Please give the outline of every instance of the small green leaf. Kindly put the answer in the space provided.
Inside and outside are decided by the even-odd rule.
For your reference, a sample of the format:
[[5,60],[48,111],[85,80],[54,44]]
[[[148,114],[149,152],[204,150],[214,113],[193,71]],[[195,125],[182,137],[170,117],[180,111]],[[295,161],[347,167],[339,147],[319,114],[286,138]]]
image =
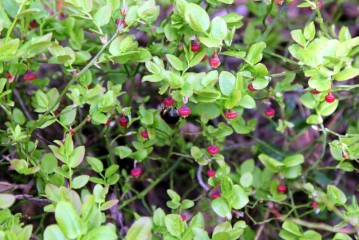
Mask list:
[[323,118],[319,115],[315,114],[311,114],[313,115],[308,116],[306,120],[306,123],[311,124],[319,124],[323,123]]
[[221,188],[222,194],[221,194],[224,198],[229,199],[233,194],[233,185],[232,181],[229,177],[225,176],[221,179]]
[[13,113],[13,118],[15,122],[21,125],[23,125],[26,121],[26,119],[24,115],[20,109],[16,108],[15,107],[13,111],[12,115]]
[[289,156],[285,158],[282,162],[285,166],[286,167],[292,167],[297,166],[303,163],[304,163],[304,156],[301,154],[296,154]]
[[111,17],[112,13],[111,15],[112,10],[110,6],[106,5],[104,6],[102,6],[94,15],[94,20],[97,24],[100,27],[105,25],[110,21]]
[[103,211],[104,211],[109,209],[118,203],[120,201],[117,199],[112,199],[114,200],[110,200],[102,204],[101,205],[100,210]]
[[100,240],[104,239],[109,240],[114,240],[118,239],[114,228],[112,228],[108,225],[106,226],[100,226],[86,233],[87,234],[80,239],[85,240]]
[[292,234],[293,234],[299,237],[303,235],[302,234],[298,226],[294,223],[289,221],[285,221],[282,226],[282,228],[286,230]]
[[247,195],[243,189],[238,185],[234,185],[233,188],[233,194],[229,200],[231,207],[238,210],[242,208],[249,203],[249,199]]
[[327,191],[328,199],[331,203],[335,204],[339,204],[342,205],[346,203],[347,199],[345,195],[340,189],[333,185],[328,185],[327,187]]
[[212,199],[211,206],[212,208],[216,214],[223,218],[231,214],[231,209],[228,203],[224,198],[220,197],[213,200]]
[[266,46],[267,45],[263,42],[258,42],[260,43],[256,43],[251,46],[246,57],[246,61],[251,65],[253,66],[254,65],[261,61],[262,57],[262,53]]
[[90,176],[88,175],[81,175],[76,177],[75,177],[72,182],[72,186],[70,186],[74,189],[79,189],[86,185],[89,180]]
[[118,156],[122,159],[129,157],[132,153],[132,149],[126,146],[119,146],[115,148],[114,149],[114,154]]
[[192,3],[188,3],[185,7],[185,19],[186,21],[192,29],[199,32],[203,32],[207,31],[210,25],[210,21],[209,17],[207,13],[203,8],[196,4]]
[[55,168],[56,168],[58,163],[56,158],[55,157],[52,153],[46,153],[41,160],[41,168],[45,173],[49,174],[53,173]]
[[84,157],[85,153],[85,148],[84,146],[80,146],[74,149],[74,150],[69,157],[69,166],[72,168],[74,168],[78,166],[82,161]]
[[313,40],[315,36],[315,27],[314,22],[312,22],[308,24],[304,29],[304,37],[309,41]]
[[332,114],[337,108],[339,101],[336,99],[335,101],[331,103],[326,103],[328,102],[324,101],[319,105],[318,112],[321,116],[328,116]]
[[170,214],[165,217],[165,224],[168,231],[170,233],[174,236],[178,237],[179,238],[181,237],[181,233],[184,231],[183,222],[178,214]]
[[236,81],[236,77],[232,74],[226,71],[222,71],[219,76],[219,86],[221,91],[223,95],[228,96],[229,96],[235,87]]
[[306,41],[304,36],[302,30],[298,29],[296,30],[291,31],[291,35],[294,41],[295,41],[302,46],[305,46],[306,45]]
[[59,226],[57,224],[54,224],[47,226],[44,232],[44,240],[67,240],[67,239],[64,234],[61,230]]
[[226,38],[227,34],[227,25],[224,19],[220,17],[215,17],[211,22],[211,27],[210,34],[214,39],[219,40],[223,40]]
[[284,165],[284,164],[269,156],[265,154],[260,154],[258,157],[261,162],[271,171],[274,173],[278,173],[280,170]]
[[250,172],[247,172],[243,173],[240,179],[240,184],[244,187],[246,188],[251,186],[253,181],[253,176]]
[[254,99],[249,95],[244,95],[241,99],[239,103],[240,106],[247,109],[252,109],[256,108],[256,103]]
[[1,193],[0,196],[0,209],[7,209],[11,207],[15,202],[16,199],[14,195],[5,193]]
[[99,159],[92,157],[86,157],[87,162],[91,165],[91,167],[95,172],[100,173],[103,171],[103,164]]
[[166,56],[171,65],[177,70],[182,71],[185,69],[184,65],[182,60],[181,60],[177,57],[171,54],[166,54]]
[[181,209],[188,209],[194,206],[194,202],[190,200],[186,199],[184,200],[183,200],[181,205]]
[[57,203],[55,211],[55,216],[56,220],[60,227],[60,228],[67,238],[73,239],[78,238],[85,232],[83,228],[83,225],[79,216],[76,210],[72,204],[68,202],[61,201]]
[[334,75],[334,80],[341,81],[345,81],[353,78],[359,75],[359,68],[354,68],[350,66],[349,66],[340,72]]

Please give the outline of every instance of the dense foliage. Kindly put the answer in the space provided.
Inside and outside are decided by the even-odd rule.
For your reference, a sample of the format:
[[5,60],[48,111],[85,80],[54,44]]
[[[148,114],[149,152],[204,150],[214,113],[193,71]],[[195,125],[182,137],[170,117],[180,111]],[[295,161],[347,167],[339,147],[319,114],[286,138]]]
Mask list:
[[358,178],[359,138],[358,104],[359,46],[359,10],[357,1],[277,0],[248,1],[238,0],[147,0],[0,0],[0,143],[1,147],[0,218],[0,239],[12,240],[41,239],[50,240],[79,239],[83,240],[114,239],[143,240],[147,239],[190,240],[263,239],[312,240],[327,239],[346,240],[359,238]]

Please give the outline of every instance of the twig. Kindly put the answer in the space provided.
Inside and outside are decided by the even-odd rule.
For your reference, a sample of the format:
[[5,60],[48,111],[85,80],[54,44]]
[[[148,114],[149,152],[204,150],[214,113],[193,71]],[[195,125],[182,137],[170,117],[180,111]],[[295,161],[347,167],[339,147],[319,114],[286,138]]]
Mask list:
[[202,174],[203,166],[201,165],[200,164],[197,172],[197,178],[198,182],[202,188],[206,191],[210,190],[209,189],[208,185],[204,183],[203,179],[202,178]]
[[20,195],[15,195],[15,198],[18,200],[28,200],[41,203],[46,204],[50,204],[52,200],[46,199],[37,198],[31,195],[26,194],[22,194]]
[[340,233],[353,234],[357,232],[357,229],[338,228],[322,223],[317,223],[309,222],[294,218],[289,218],[287,220],[302,226],[306,227],[310,229],[318,229],[327,231],[331,232]]
[[20,104],[21,108],[24,112],[26,116],[29,120],[33,120],[33,119],[30,113],[27,109],[26,106],[23,101],[19,93],[15,88],[13,91],[13,92],[15,96]]
[[31,188],[32,187],[34,182],[32,181],[31,181],[27,184],[14,184],[7,182],[1,181],[0,184],[0,192],[5,192],[11,190],[20,189],[24,191],[24,192],[28,192]]
[[[254,239],[255,240],[259,240],[262,233],[264,229],[265,225],[266,224],[264,224],[260,225],[260,226]],[[265,218],[266,220],[269,216],[269,211],[267,210],[265,214]]]

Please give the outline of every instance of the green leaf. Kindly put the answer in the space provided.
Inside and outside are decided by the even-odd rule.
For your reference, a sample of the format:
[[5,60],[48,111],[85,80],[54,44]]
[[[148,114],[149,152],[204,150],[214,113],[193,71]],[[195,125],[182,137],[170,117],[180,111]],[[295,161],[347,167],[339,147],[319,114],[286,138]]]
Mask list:
[[[2,41],[0,44],[0,60],[4,60],[12,59],[13,57],[16,53],[19,47],[20,42],[19,39],[14,39],[7,41],[8,42]],[[9,57],[11,58],[6,58]]]
[[229,199],[233,194],[233,184],[230,178],[226,176],[224,176],[221,180],[221,188],[222,196],[227,199]]
[[126,146],[119,146],[114,149],[114,154],[118,156],[122,159],[123,159],[130,156],[132,153],[132,149]]
[[217,240],[230,239],[230,234],[226,232],[221,232],[214,234],[212,238],[212,240]]
[[317,103],[313,95],[313,94],[306,92],[308,93],[303,94],[300,98],[301,103],[306,107],[310,109],[314,109],[316,107]]
[[340,72],[334,75],[334,80],[341,81],[345,81],[353,78],[359,75],[359,68],[354,68],[350,66],[348,66]]
[[192,239],[197,240],[210,240],[209,236],[208,235],[207,231],[204,230],[200,228],[195,227],[195,228],[192,229],[194,236],[194,238]]
[[302,167],[299,165],[297,166],[285,168],[281,170],[281,173],[285,178],[290,179],[294,179],[300,176],[302,171]]
[[82,240],[100,240],[104,239],[109,240],[114,240],[118,239],[118,238],[115,232],[114,228],[112,228],[109,226],[100,226],[90,231],[84,236],[83,236]]
[[244,95],[241,99],[239,103],[240,106],[247,109],[252,109],[256,108],[256,103],[254,99],[249,95]]
[[303,163],[304,163],[304,156],[301,154],[296,154],[289,156],[285,158],[282,162],[285,166],[286,167],[290,167],[297,166]]
[[57,160],[53,154],[51,153],[46,153],[41,160],[41,168],[45,173],[49,174],[53,173],[55,168],[56,168],[58,164]]
[[305,46],[306,45],[306,41],[304,36],[302,30],[298,29],[296,30],[291,31],[291,35],[294,41],[295,41],[302,46]]
[[234,209],[238,210],[242,208],[249,203],[249,199],[243,188],[238,185],[234,185],[233,188],[233,194],[229,200],[230,204]]
[[57,224],[54,224],[47,226],[44,232],[44,240],[67,240],[67,239],[64,234],[61,230],[59,226]]
[[0,209],[7,209],[11,207],[15,202],[16,199],[14,195],[5,193],[0,193]]
[[210,34],[214,39],[219,40],[223,40],[226,38],[227,34],[227,25],[225,21],[222,17],[215,17],[211,22],[211,27]]
[[265,154],[260,154],[258,157],[261,162],[271,171],[274,173],[278,173],[280,170],[284,165],[284,164],[269,156]]
[[333,240],[352,240],[352,239],[349,235],[342,233],[338,233],[334,236]]
[[91,167],[95,172],[100,173],[103,171],[103,163],[98,159],[94,157],[86,157],[87,162],[91,165]]
[[315,114],[311,114],[313,115],[308,116],[306,120],[306,123],[311,124],[319,124],[323,123],[323,118],[319,115]]
[[44,109],[45,109],[46,111],[49,106],[49,102],[45,93],[40,90],[38,90],[37,92],[36,90],[35,97],[36,101],[39,106]]
[[97,24],[100,27],[105,25],[110,21],[111,17],[112,10],[110,6],[106,5],[104,6],[102,6],[94,15],[94,20]]
[[12,115],[13,113],[13,118],[15,122],[21,125],[23,125],[26,121],[26,119],[24,115],[20,109],[16,108],[15,107],[13,111]]
[[308,24],[304,29],[304,37],[309,41],[313,40],[315,36],[315,27],[314,22],[312,22]]
[[102,204],[100,210],[103,211],[110,209],[112,207],[118,203],[119,201],[118,199],[114,199],[112,200],[106,201],[106,202]]
[[205,224],[205,221],[202,213],[200,212],[199,212],[193,217],[192,218],[190,222],[190,227],[194,228],[192,227],[204,228]]
[[65,234],[67,238],[73,239],[78,238],[85,232],[83,228],[83,225],[79,216],[76,210],[72,204],[68,202],[61,201],[57,203],[55,211],[55,217],[58,224],[63,233]]
[[81,175],[76,177],[75,177],[72,182],[72,186],[70,186],[74,189],[79,189],[86,185],[89,180],[90,176],[88,175]]
[[166,54],[166,56],[171,65],[177,70],[182,71],[185,69],[184,65],[182,60],[181,60],[177,57],[171,54]]
[[74,168],[78,166],[82,161],[84,157],[85,153],[85,148],[84,146],[80,146],[74,149],[74,150],[69,157],[69,166],[72,168]]
[[266,46],[267,45],[263,42],[258,42],[260,43],[256,43],[251,46],[246,57],[246,61],[251,65],[253,66],[254,65],[261,61],[262,57],[262,53]]
[[327,193],[329,202],[334,203],[332,204],[337,204],[344,205],[346,203],[347,199],[345,195],[340,189],[333,185],[328,185],[327,188]]
[[200,32],[204,32],[208,30],[210,25],[210,21],[209,17],[207,13],[203,8],[196,4],[192,3],[188,3],[185,7],[185,12],[184,16],[186,21],[193,30]]
[[221,2],[227,4],[233,4],[234,0],[218,0],[218,2]]
[[282,229],[279,234],[280,237],[285,240],[298,240],[299,238],[299,237],[287,231]]
[[221,94],[220,92],[214,89],[206,88],[195,92],[198,96],[197,97],[198,102],[208,103],[210,102],[214,102],[218,99],[220,98]]
[[326,103],[328,102],[324,101],[319,105],[318,112],[321,116],[328,116],[332,114],[337,108],[339,101],[336,99],[335,101],[331,103]]
[[190,200],[186,199],[184,200],[183,200],[181,205],[181,209],[188,209],[194,206],[194,202]]
[[60,121],[65,125],[71,125],[74,121],[76,117],[77,109],[72,106],[66,106],[61,112],[60,117]]
[[222,71],[219,76],[219,86],[221,91],[223,95],[228,96],[229,96],[235,87],[236,81],[236,77],[232,74],[226,71]]
[[265,77],[256,77],[252,82],[253,87],[257,90],[259,90],[263,89],[267,87],[269,83],[269,80]]
[[244,187],[246,188],[251,186],[253,181],[253,176],[250,172],[247,172],[243,173],[240,179],[240,184]]
[[[230,109],[231,109],[239,105],[241,105],[242,96],[242,92],[240,90],[236,89],[234,89],[231,93],[228,98],[225,102],[225,108]],[[245,102],[244,103],[245,105]]]
[[301,235],[302,237],[302,234],[298,226],[294,223],[289,221],[285,221],[282,226],[282,228],[286,230],[292,234],[293,234],[300,237]]
[[204,44],[206,47],[211,48],[221,47],[222,45],[222,41],[220,40],[215,39],[206,37],[200,37],[198,38],[200,42]]
[[157,226],[163,226],[165,225],[164,218],[166,215],[163,209],[159,208],[155,210],[153,214],[153,224]]
[[307,230],[309,231],[304,232],[302,237],[301,240],[322,240],[322,236],[319,233],[312,230]]
[[26,160],[20,159],[12,159],[10,162],[12,168],[18,172],[19,173],[25,174],[27,169],[28,169],[28,162]]
[[184,231],[183,222],[178,214],[170,214],[165,217],[165,224],[167,229],[170,234],[179,238],[181,237],[181,233]]
[[106,179],[108,177],[109,177],[118,171],[119,167],[119,165],[115,164],[116,165],[112,165],[106,169],[105,174]]
[[211,201],[211,206],[215,213],[221,217],[225,217],[231,215],[231,209],[228,203],[224,198],[220,197]]

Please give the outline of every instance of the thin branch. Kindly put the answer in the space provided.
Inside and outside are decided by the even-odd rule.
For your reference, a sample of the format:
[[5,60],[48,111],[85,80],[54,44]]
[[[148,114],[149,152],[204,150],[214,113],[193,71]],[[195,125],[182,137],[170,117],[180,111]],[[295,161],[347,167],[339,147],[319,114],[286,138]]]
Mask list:
[[200,164],[197,172],[197,178],[198,182],[202,188],[206,191],[210,190],[209,189],[208,185],[204,183],[203,179],[202,178],[202,174],[203,166],[201,165]]
[[[260,225],[260,226],[254,239],[255,240],[259,240],[262,233],[264,229],[265,225],[266,224],[264,224]],[[266,219],[268,218],[270,213],[268,209],[265,214],[265,219]]]
[[21,109],[23,110],[26,116],[29,120],[33,120],[33,118],[30,113],[27,109],[26,106],[23,101],[19,93],[15,88],[13,91],[13,92],[15,96],[20,104]]
[[46,199],[37,198],[31,195],[26,194],[22,194],[20,195],[15,195],[15,198],[18,200],[27,200],[36,202],[44,204],[50,204],[52,200]]

